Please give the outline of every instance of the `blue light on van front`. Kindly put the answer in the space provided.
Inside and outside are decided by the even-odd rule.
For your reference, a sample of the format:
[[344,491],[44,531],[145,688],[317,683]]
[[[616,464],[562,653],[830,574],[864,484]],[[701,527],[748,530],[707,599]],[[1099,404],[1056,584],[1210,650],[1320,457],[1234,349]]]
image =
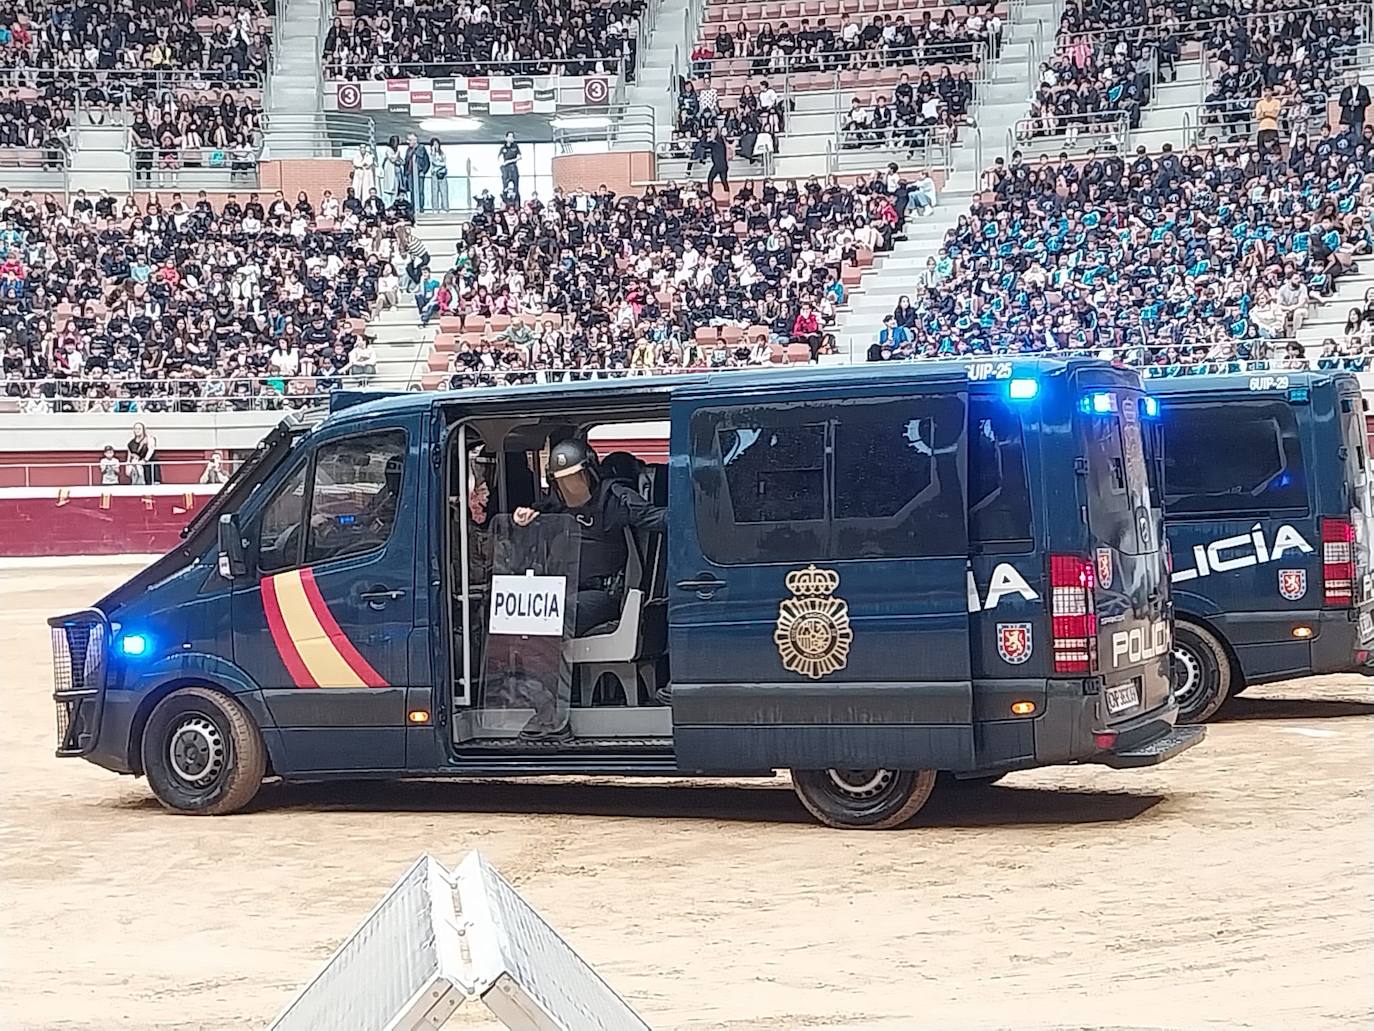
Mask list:
[[1145,396],[1142,400],[1142,406],[1143,414],[1148,418],[1156,418],[1159,414],[1159,404],[1156,398],[1149,396]]
[[1288,391],[1288,400],[1293,403],[1307,403],[1309,400],[1309,389],[1304,387],[1302,388],[1293,388]]
[[122,635],[119,640],[119,648],[123,655],[130,657],[143,657],[150,649],[150,642],[145,634],[131,633]]
[[1029,400],[1038,396],[1039,384],[1037,379],[1010,379],[1008,388],[1009,396],[1011,400]]
[[1109,392],[1096,392],[1088,396],[1090,409],[1095,414],[1109,414],[1116,410],[1116,400],[1115,395]]

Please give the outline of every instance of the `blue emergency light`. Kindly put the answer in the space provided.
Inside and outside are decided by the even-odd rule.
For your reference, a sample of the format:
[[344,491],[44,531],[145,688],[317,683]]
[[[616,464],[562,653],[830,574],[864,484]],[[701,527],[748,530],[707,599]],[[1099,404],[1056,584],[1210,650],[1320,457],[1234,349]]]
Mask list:
[[1009,398],[1013,400],[1029,400],[1034,398],[1038,395],[1039,387],[1038,379],[1010,379],[1008,389]]
[[1159,404],[1156,398],[1149,396],[1145,396],[1142,400],[1142,406],[1143,414],[1148,418],[1156,418],[1159,414]]
[[130,657],[143,657],[150,649],[150,642],[146,635],[137,633],[123,634],[119,640],[119,648],[123,655]]
[[1116,410],[1116,400],[1115,395],[1109,392],[1095,392],[1089,396],[1089,408],[1095,414],[1109,414]]

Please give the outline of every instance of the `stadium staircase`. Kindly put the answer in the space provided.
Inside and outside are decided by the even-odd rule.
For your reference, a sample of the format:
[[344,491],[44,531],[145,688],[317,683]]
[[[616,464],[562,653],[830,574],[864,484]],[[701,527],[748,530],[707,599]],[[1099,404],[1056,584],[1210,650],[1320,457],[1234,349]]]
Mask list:
[[266,115],[265,156],[275,159],[312,157],[332,153],[325,116],[322,112],[323,76],[321,50],[328,13],[333,8],[322,0],[280,0],[274,40],[272,62],[264,103]]
[[[1046,47],[1051,47],[1061,8],[1057,0],[1033,0],[1014,7],[1003,33],[1003,45],[971,113],[976,129],[966,131],[959,142],[950,147],[949,168],[932,215],[918,216],[909,210],[905,240],[898,240],[891,251],[875,258],[875,266],[863,277],[862,288],[851,295],[849,305],[840,314],[835,327],[838,353],[827,360],[833,363],[862,362],[881,327],[883,316],[893,311],[901,296],[913,294],[928,258],[938,254],[946,232],[966,213],[979,186],[983,169],[998,156],[1007,156],[1018,122],[1025,118],[1033,87],[1032,80]],[[870,152],[857,152],[868,160],[859,169],[876,167]]]
[[636,82],[626,87],[624,103],[628,109],[652,109],[656,149],[669,141],[676,110],[675,60],[679,52],[686,53],[691,44],[685,41],[689,8],[688,0],[662,0],[655,17],[647,53],[638,56]]

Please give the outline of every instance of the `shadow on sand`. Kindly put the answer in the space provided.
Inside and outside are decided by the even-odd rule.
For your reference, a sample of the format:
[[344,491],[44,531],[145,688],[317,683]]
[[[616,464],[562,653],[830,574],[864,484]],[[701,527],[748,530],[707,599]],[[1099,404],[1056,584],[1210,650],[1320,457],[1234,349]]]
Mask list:
[[[559,815],[791,824],[814,824],[791,790],[781,786],[609,784],[574,781],[502,781],[457,779],[405,781],[336,781],[265,785],[247,811],[259,813],[278,811],[459,813],[519,815]],[[1132,820],[1164,800],[1161,795],[999,786],[938,789],[912,826],[938,828],[1089,824]],[[122,809],[156,811],[162,807],[150,796],[120,799],[115,805]]]
[[1232,722],[1266,720],[1319,720],[1374,715],[1374,702],[1366,702],[1349,699],[1309,699],[1252,697],[1243,695],[1228,700],[1218,714],[1216,722]]

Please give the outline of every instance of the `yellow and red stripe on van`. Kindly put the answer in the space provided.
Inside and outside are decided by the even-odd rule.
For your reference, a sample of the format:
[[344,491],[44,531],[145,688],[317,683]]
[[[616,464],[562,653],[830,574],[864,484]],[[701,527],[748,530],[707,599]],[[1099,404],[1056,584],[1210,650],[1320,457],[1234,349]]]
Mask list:
[[276,650],[296,686],[303,688],[373,688],[390,686],[361,654],[340,628],[329,609],[309,567],[262,578],[261,590],[266,619]]

